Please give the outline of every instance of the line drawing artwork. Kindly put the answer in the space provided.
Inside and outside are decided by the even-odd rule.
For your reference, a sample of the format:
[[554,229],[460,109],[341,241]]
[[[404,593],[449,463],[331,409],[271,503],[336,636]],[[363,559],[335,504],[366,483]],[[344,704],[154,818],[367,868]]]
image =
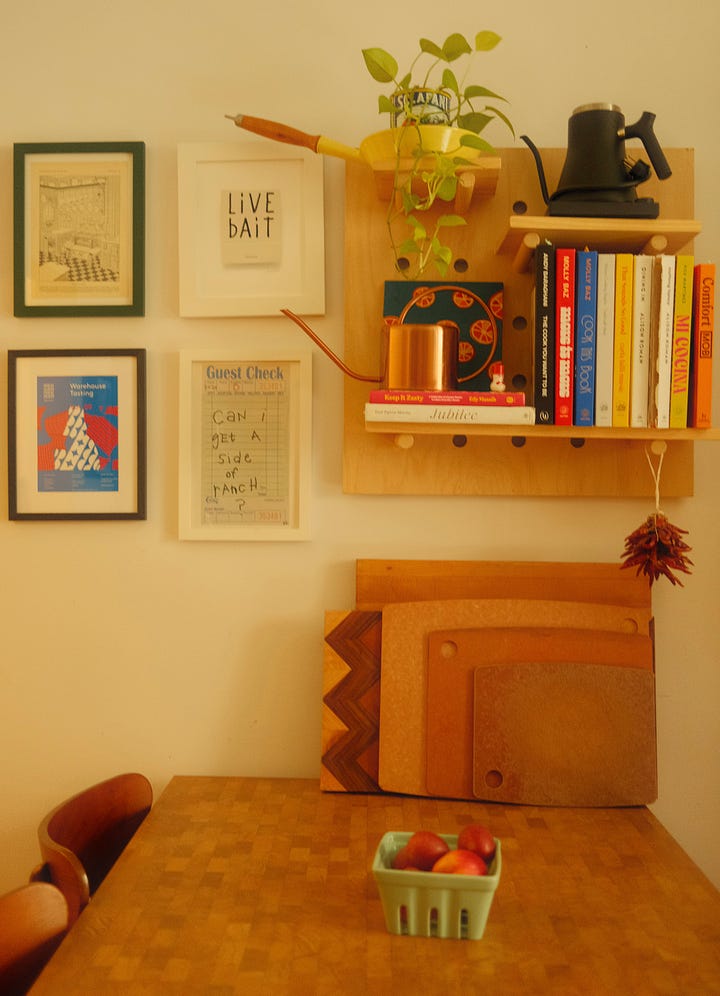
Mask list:
[[72,283],[95,287],[100,284],[120,285],[123,276],[123,262],[121,253],[122,219],[120,175],[116,172],[99,173],[71,172],[67,173],[43,172],[39,177],[38,192],[39,212],[37,260],[39,282],[42,286]]

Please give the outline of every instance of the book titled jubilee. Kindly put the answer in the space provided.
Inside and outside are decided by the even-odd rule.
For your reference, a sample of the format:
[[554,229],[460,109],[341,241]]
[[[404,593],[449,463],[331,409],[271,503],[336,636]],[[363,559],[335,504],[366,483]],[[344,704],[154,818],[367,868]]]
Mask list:
[[448,424],[535,424],[535,408],[530,406],[464,406],[420,404],[393,404],[368,402],[365,406],[365,422],[425,423]]

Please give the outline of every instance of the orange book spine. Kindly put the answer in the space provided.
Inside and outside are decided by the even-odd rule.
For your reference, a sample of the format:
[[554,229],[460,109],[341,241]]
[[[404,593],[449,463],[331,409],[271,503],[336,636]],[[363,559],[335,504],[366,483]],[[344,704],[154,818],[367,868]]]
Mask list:
[[714,329],[715,263],[698,263],[694,269],[693,296],[691,398],[688,421],[691,426],[699,428],[710,428],[712,423],[712,366]]

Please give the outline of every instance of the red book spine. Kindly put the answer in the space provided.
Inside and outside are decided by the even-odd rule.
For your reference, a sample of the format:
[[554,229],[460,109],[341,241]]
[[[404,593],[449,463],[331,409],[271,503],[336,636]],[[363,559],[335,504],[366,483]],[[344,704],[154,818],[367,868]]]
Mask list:
[[574,360],[576,261],[576,250],[572,248],[557,248],[556,253],[556,355],[555,359],[556,379],[555,410],[555,425],[572,425],[573,417]]
[[401,390],[373,389],[369,395],[369,402],[374,403],[446,405],[461,406],[485,406],[496,407],[525,406],[525,392],[444,392]]

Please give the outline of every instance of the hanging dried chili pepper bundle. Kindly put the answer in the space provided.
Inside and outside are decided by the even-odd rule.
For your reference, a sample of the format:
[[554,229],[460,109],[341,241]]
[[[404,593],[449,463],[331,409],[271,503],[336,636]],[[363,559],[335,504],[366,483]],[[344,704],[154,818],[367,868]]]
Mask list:
[[651,586],[659,577],[664,576],[674,585],[683,585],[675,570],[690,575],[692,562],[686,554],[692,549],[682,538],[688,532],[671,523],[660,509],[660,475],[666,443],[653,444],[653,451],[659,454],[657,471],[652,463],[650,456],[646,454],[655,483],[656,510],[633,532],[626,538],[622,558],[624,562],[621,566],[625,568],[636,567],[636,575],[645,574]]
[[650,586],[661,576],[665,576],[673,585],[678,584],[682,585],[682,581],[672,572],[677,571],[690,575],[692,562],[686,555],[691,548],[682,538],[688,532],[672,524],[662,512],[656,512],[647,517],[644,523],[626,538],[622,568],[637,567],[636,574],[645,574],[648,578]]

